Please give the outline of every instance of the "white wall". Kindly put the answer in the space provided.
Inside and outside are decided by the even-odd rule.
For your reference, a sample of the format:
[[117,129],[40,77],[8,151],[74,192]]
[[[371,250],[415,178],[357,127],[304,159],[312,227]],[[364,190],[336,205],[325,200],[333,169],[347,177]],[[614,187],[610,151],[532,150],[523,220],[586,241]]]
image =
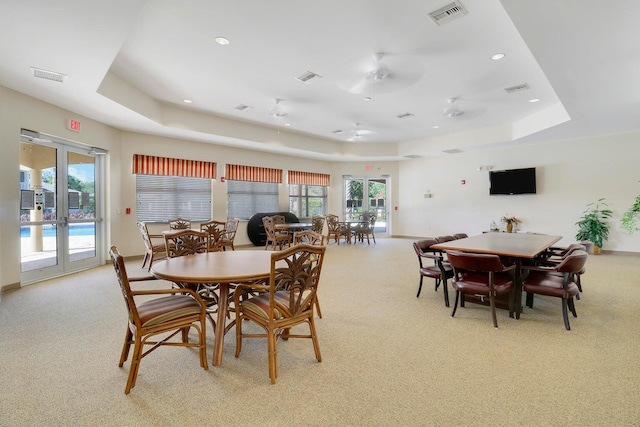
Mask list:
[[[399,175],[400,184],[399,209],[394,234],[415,237],[433,236],[463,232],[473,235],[488,229],[492,220],[504,227],[498,220],[507,213],[523,219],[520,229],[564,236],[559,245],[575,242],[576,224],[587,204],[604,197],[613,211],[610,239],[603,245],[605,250],[640,252],[640,234],[628,235],[619,225],[621,215],[633,202],[640,191],[638,161],[640,157],[639,134],[600,137],[581,140],[479,152],[468,152],[440,157],[410,160],[401,164]],[[537,195],[489,196],[489,172],[477,170],[479,166],[491,166],[496,170],[529,167],[537,167]],[[433,198],[423,198],[427,190],[431,190]],[[463,186],[460,180],[467,180]]]

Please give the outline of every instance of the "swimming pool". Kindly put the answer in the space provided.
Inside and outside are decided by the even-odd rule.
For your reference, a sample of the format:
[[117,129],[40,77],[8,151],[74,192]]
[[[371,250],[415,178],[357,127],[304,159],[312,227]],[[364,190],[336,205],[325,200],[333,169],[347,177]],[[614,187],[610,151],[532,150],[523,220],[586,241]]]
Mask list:
[[[69,224],[69,236],[91,236],[95,235],[95,223],[88,224]],[[57,233],[57,226],[48,224],[42,226],[43,230],[43,237],[56,237]],[[23,237],[30,237],[31,226],[22,226],[20,236]]]

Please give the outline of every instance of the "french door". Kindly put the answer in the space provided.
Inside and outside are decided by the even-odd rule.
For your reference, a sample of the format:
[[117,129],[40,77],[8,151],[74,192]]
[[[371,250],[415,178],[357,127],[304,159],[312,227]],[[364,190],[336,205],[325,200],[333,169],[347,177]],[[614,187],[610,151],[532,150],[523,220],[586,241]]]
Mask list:
[[387,218],[388,216],[388,204],[389,192],[388,177],[384,176],[378,177],[360,177],[344,176],[344,189],[343,210],[345,220],[357,220],[364,211],[374,212],[377,217],[374,232],[382,234],[389,234]]
[[99,265],[103,257],[101,253],[103,232],[100,212],[100,184],[101,156],[95,154],[93,150],[67,143],[29,131],[22,131],[20,156],[20,216],[21,284],[27,284]]

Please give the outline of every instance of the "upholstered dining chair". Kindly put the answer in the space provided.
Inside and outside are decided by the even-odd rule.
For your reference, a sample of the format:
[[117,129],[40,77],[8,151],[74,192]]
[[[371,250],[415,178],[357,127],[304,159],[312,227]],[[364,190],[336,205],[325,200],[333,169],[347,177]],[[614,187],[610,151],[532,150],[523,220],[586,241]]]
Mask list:
[[205,232],[208,236],[208,248],[209,252],[213,252],[222,250],[221,240],[223,235],[226,223],[222,221],[212,220],[200,224],[200,231]]
[[[149,233],[148,228],[145,222],[137,222],[138,228],[142,236],[145,246],[145,252],[142,265],[143,269],[148,261],[149,262],[147,270],[150,270],[154,260],[166,257],[166,249],[163,235],[153,235]],[[153,239],[163,239],[161,243],[159,242],[154,243]]]
[[[317,296],[317,290],[326,247],[301,244],[271,254],[271,271],[268,285],[246,284],[239,285],[234,295],[236,342],[236,358],[241,354],[243,338],[267,338],[269,375],[272,384],[275,384],[278,376],[278,358],[276,345],[279,339],[304,338],[312,340],[316,358],[318,362],[322,361],[314,320],[314,306]],[[262,334],[244,333],[244,321],[251,321],[264,330]],[[300,324],[308,324],[310,334],[293,334],[290,329]]]
[[[198,349],[201,367],[208,371],[208,364],[206,354],[206,306],[200,297],[191,289],[183,288],[132,290],[131,283],[151,280],[155,280],[153,276],[145,277],[129,278],[126,271],[124,260],[114,245],[110,249],[110,254],[128,312],[128,325],[119,363],[120,368],[128,358],[131,346],[133,345],[133,353],[127,381],[125,388],[125,394],[129,394],[130,390],[135,386],[141,360],[150,353],[161,346],[175,346],[194,347]],[[188,333],[191,328],[195,329],[198,334],[198,342],[189,342]],[[181,342],[170,341],[177,333],[181,333]],[[138,297],[144,297],[144,302],[138,301]],[[143,351],[146,346],[153,346],[146,351]]]
[[492,254],[486,254],[466,253],[458,251],[447,251],[447,257],[454,270],[453,287],[456,291],[455,301],[451,316],[455,315],[460,298],[467,294],[478,296],[482,298],[488,297],[489,299],[494,327],[498,327],[496,311],[496,297],[508,294],[509,300],[509,315],[514,316],[515,265],[504,266],[499,256]]
[[176,218],[174,219],[170,219],[169,222],[169,228],[172,230],[176,230],[187,229],[191,228],[191,220],[187,219],[180,218]]
[[453,235],[453,238],[456,240],[464,238],[466,238],[469,236],[465,233],[457,233]]
[[[535,260],[536,261],[534,265],[554,267],[561,263],[566,257],[579,250],[589,253],[588,246],[592,248],[593,243],[589,242],[572,243],[565,248],[554,247],[550,248]],[[583,292],[581,278],[586,271],[584,265],[579,271],[575,273],[575,281],[580,293]],[[580,300],[580,294],[576,295],[576,299]],[[591,245],[585,245],[585,243],[589,244]]]
[[291,235],[276,232],[274,226],[275,224],[272,217],[268,216],[262,217],[262,220],[266,235],[265,251],[270,245],[273,250],[282,250],[286,246],[291,245]]
[[351,230],[339,221],[339,217],[334,214],[326,214],[326,220],[328,231],[327,238],[329,242],[333,236],[335,241],[339,246],[340,240],[343,236],[346,242],[350,243],[351,239]]
[[[315,232],[312,230],[306,230],[304,231],[296,232],[294,235],[294,239],[293,241],[294,245],[303,244],[325,246],[325,237],[323,234]],[[318,297],[316,297],[315,306],[319,318],[322,318],[322,313],[321,311]]]
[[183,229],[170,233],[164,233],[167,257],[175,257],[207,252],[209,251],[209,235],[204,232],[191,229]]
[[570,330],[568,311],[571,311],[573,317],[577,317],[573,298],[578,295],[579,291],[576,281],[577,273],[584,268],[588,255],[586,251],[582,250],[576,250],[565,256],[563,260],[558,264],[554,266],[531,266],[523,267],[523,270],[526,275],[523,282],[523,291],[526,292],[526,304],[529,308],[533,308],[534,294],[554,297],[562,299],[562,310],[563,318],[566,330]]
[[424,277],[435,279],[435,291],[437,291],[439,286],[442,284],[444,296],[445,306],[449,307],[449,303],[448,286],[447,281],[453,277],[453,269],[449,263],[445,261],[444,257],[442,252],[430,247],[438,242],[434,239],[430,238],[413,242],[413,248],[418,258],[419,264],[420,281],[418,291],[416,297],[420,297]]

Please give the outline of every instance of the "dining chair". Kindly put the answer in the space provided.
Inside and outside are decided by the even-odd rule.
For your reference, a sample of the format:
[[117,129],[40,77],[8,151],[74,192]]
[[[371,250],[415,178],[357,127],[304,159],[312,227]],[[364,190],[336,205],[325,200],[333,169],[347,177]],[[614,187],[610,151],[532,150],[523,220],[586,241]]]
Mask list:
[[[286,340],[290,338],[306,338],[312,340],[316,358],[318,362],[322,361],[314,320],[314,305],[317,298],[317,290],[326,247],[314,245],[301,244],[292,246],[282,251],[271,253],[271,268],[269,281],[267,285],[249,284],[240,284],[234,294],[236,342],[236,358],[241,354],[243,338],[267,338],[269,376],[272,384],[275,384],[278,376],[278,358],[276,345],[279,338]],[[263,329],[265,333],[244,333],[245,321],[251,321]],[[306,323],[309,328],[309,334],[292,333],[291,328]]]
[[577,273],[584,268],[588,255],[586,251],[582,250],[576,250],[567,255],[559,264],[552,266],[527,266],[522,268],[525,274],[522,287],[524,292],[526,292],[526,306],[533,309],[534,296],[535,294],[554,297],[562,299],[562,311],[564,323],[566,330],[570,330],[568,311],[571,311],[573,317],[577,317],[573,298],[578,295],[579,291],[576,281]]
[[469,236],[465,233],[457,233],[453,235],[453,238],[456,240],[464,238],[466,238]]
[[208,248],[209,252],[221,251],[224,247],[220,244],[223,235],[226,223],[221,221],[211,220],[200,224],[200,231],[205,232],[208,236]]
[[[120,368],[128,358],[131,346],[133,345],[133,353],[127,381],[125,388],[125,394],[129,394],[130,390],[135,386],[141,360],[150,353],[161,346],[175,346],[194,347],[198,348],[201,367],[208,371],[208,364],[206,354],[206,307],[203,301],[193,290],[186,288],[174,288],[133,290],[130,283],[155,280],[153,276],[129,278],[126,271],[124,260],[114,245],[110,249],[110,254],[125,302],[128,314],[128,325],[119,363]],[[198,342],[189,342],[188,333],[192,327],[198,332]],[[181,342],[169,341],[179,333],[183,334]],[[153,346],[144,352],[145,346]],[[137,297],[145,298],[139,302]]]
[[[550,248],[537,258],[534,265],[547,266],[556,266],[562,262],[565,258],[574,252],[580,250],[590,253],[585,244],[585,242],[571,244],[565,248],[554,247]],[[581,277],[586,271],[584,265],[575,275],[575,281],[580,293],[583,291],[582,286]],[[580,300],[580,294],[576,295],[576,299]],[[591,242],[586,242],[589,243],[593,245]]]
[[312,217],[312,225],[311,230],[317,233],[322,234],[323,234],[325,220],[325,216],[321,215],[316,215]]
[[287,234],[277,233],[274,227],[273,217],[266,216],[262,218],[262,220],[266,235],[265,251],[271,244],[273,250],[282,250],[285,245],[291,245],[291,235]]
[[171,258],[180,256],[191,255],[198,253],[209,252],[209,236],[206,232],[190,229],[182,229],[171,233],[164,233],[167,257]]
[[231,218],[226,221],[219,243],[220,247],[225,251],[228,247],[235,251],[234,242],[239,222],[239,219],[235,218]]
[[[149,233],[148,228],[145,222],[137,222],[138,228],[142,236],[145,246],[145,252],[143,260],[142,268],[144,268],[147,261],[149,262],[147,270],[148,272],[150,270],[154,260],[158,258],[162,258],[166,257],[166,248],[163,235],[153,235]],[[152,239],[163,239],[162,243],[154,243]]]
[[376,214],[372,212],[364,212],[361,216],[362,223],[355,227],[353,231],[355,239],[363,243],[365,236],[369,245],[370,243],[369,236],[371,236],[375,244],[376,243],[375,238],[374,231],[377,218]]
[[457,240],[454,236],[450,235],[442,235],[444,236],[439,236],[435,238],[437,241],[437,243],[442,243],[449,242],[455,240]]
[[340,222],[338,216],[334,214],[327,214],[326,217],[327,226],[328,230],[327,239],[329,242],[333,236],[335,241],[339,246],[341,237],[343,237],[348,244],[351,240],[351,231],[345,224]]
[[450,307],[447,280],[453,278],[453,267],[445,260],[442,252],[430,247],[438,242],[434,239],[430,238],[413,242],[413,248],[418,258],[419,264],[420,281],[418,291],[416,297],[420,297],[424,277],[435,279],[435,290],[436,292],[441,284],[443,288],[445,306]]
[[452,285],[456,292],[455,301],[451,316],[455,315],[460,298],[467,294],[478,296],[484,301],[485,296],[489,298],[494,328],[498,326],[496,312],[496,297],[508,294],[509,314],[512,318],[514,312],[515,276],[516,265],[504,266],[499,256],[494,254],[484,254],[468,253],[457,251],[447,251],[447,257],[454,270]]
[[174,218],[176,219],[171,219],[167,222],[169,222],[169,228],[172,230],[176,230],[187,229],[191,228],[191,220],[187,219],[179,218]]
[[[325,245],[325,237],[323,234],[315,232],[311,230],[306,230],[304,231],[296,232],[294,235],[294,245],[305,244],[323,246]],[[315,306],[319,318],[322,318],[322,313],[321,311],[318,297],[316,297]]]

